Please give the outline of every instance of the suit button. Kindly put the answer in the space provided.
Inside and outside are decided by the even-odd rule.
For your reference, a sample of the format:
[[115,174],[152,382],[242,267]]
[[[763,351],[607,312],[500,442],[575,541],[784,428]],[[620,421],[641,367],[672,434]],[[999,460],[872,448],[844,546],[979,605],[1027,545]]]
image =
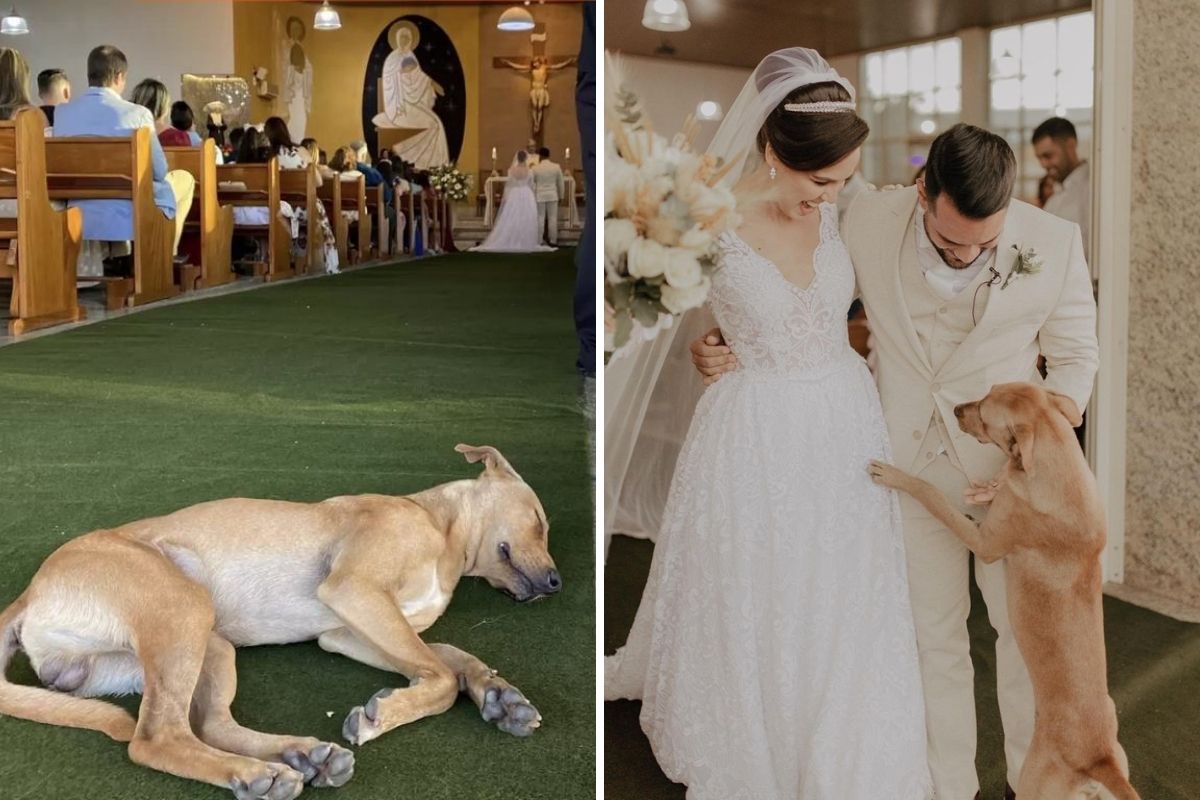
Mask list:
[[943,314],[947,313],[947,307],[943,306],[938,309],[938,314]]
[[934,383],[931,388],[933,393],[937,393],[941,391],[941,385],[937,383]]
[[918,430],[917,430],[913,432],[913,436],[914,440],[920,440],[922,437],[922,432]]
[[930,451],[926,453],[926,456],[927,460],[932,460],[934,457],[934,453]]

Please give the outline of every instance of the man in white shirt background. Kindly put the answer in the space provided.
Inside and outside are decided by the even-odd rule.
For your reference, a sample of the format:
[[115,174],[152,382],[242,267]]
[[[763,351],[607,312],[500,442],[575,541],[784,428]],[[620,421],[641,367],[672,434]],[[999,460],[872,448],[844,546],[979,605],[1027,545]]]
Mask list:
[[1091,209],[1090,164],[1078,156],[1078,141],[1075,127],[1069,120],[1059,117],[1053,117],[1041,123],[1035,130],[1032,137],[1032,143],[1039,162],[1053,180],[1060,185],[1047,200],[1044,206],[1045,211],[1078,224],[1081,230],[1084,254],[1092,273],[1093,283],[1096,279],[1095,269],[1090,254],[1090,225]]

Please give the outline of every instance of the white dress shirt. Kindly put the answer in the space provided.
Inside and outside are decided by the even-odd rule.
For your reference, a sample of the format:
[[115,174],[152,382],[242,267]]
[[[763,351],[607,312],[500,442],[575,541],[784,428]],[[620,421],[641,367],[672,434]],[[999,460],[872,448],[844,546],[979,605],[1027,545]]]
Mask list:
[[1082,161],[1064,180],[1060,189],[1053,194],[1046,202],[1044,210],[1061,218],[1074,222],[1079,225],[1082,234],[1084,256],[1095,280],[1095,272],[1090,255],[1090,209],[1091,205],[1090,166],[1087,161]]

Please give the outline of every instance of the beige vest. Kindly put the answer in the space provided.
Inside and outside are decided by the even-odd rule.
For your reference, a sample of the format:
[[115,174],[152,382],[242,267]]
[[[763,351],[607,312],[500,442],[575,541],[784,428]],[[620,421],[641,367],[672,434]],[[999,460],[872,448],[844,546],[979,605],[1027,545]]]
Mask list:
[[[903,297],[919,341],[935,373],[939,373],[975,327],[975,320],[982,318],[992,287],[979,288],[991,277],[989,270],[983,269],[964,290],[950,299],[943,298],[933,290],[922,271],[916,245],[915,220],[910,217],[900,256],[900,280]],[[924,431],[914,430],[913,437],[922,439],[910,468],[916,472],[933,462],[939,453],[947,453],[953,466],[963,469],[941,415],[934,410]],[[973,320],[972,300],[975,304]]]

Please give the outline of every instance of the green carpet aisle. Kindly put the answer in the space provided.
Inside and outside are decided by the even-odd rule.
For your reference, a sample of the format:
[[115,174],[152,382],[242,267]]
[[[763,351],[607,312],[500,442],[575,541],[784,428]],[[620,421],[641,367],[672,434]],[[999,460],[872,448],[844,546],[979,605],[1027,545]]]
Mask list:
[[[155,309],[0,349],[0,603],[8,605],[55,546],[77,534],[214,498],[240,495],[309,501],[350,493],[405,493],[481,472],[452,449],[457,442],[496,445],[538,493],[551,521],[550,549],[565,580],[562,594],[522,607],[478,579],[463,579],[447,612],[424,638],[452,643],[483,658],[530,697],[545,717],[542,729],[522,741],[495,730],[463,697],[450,712],[403,727],[357,749],[357,775],[344,789],[304,790],[312,797],[495,800],[557,800],[592,797],[595,787],[593,492],[575,362],[577,346],[572,322],[573,250],[532,256],[460,255],[399,264]],[[121,745],[97,733],[48,726],[0,717],[0,798],[94,799],[231,798],[231,792],[134,766]],[[404,680],[305,644],[239,650],[235,717],[251,728],[311,735],[337,742],[345,714],[384,686],[404,686]],[[27,662],[20,655],[9,671],[10,680],[33,682]]]
[[[1118,708],[1121,741],[1129,756],[1133,783],[1144,800],[1194,800],[1200,796],[1200,765],[1195,756],[1200,727],[1200,626],[1180,622],[1108,597],[1104,598],[1110,691]],[[624,701],[605,704],[605,800],[683,800],[685,790],[662,775],[638,723],[639,703]],[[988,624],[981,597],[974,589],[970,626],[976,685],[979,734],[977,762],[984,800],[1001,800],[1005,782],[1000,722],[995,690],[994,633]],[[653,548],[649,542],[614,536],[605,573],[605,653],[611,653],[622,644],[632,623],[649,568]],[[880,798],[889,797],[886,786],[881,788]]]

